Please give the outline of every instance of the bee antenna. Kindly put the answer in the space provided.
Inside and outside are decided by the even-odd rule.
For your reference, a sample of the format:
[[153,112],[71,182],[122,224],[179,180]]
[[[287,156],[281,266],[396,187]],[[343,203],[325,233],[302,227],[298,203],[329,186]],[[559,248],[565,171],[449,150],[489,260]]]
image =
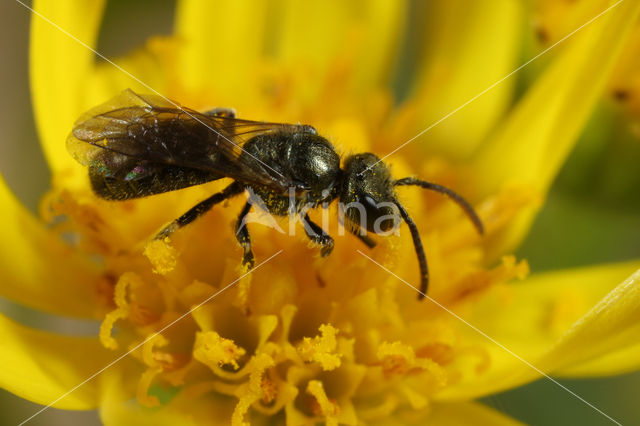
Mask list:
[[447,196],[459,205],[472,222],[479,234],[484,235],[484,227],[479,217],[473,208],[466,199],[452,190],[443,186],[433,183],[409,177],[394,181],[392,186],[418,186],[441,193]]
[[418,229],[416,225],[408,213],[397,199],[392,199],[393,202],[399,210],[401,216],[408,226],[410,230],[419,264],[421,280],[420,292],[418,298],[420,300],[426,296],[428,288],[429,278],[428,265]]

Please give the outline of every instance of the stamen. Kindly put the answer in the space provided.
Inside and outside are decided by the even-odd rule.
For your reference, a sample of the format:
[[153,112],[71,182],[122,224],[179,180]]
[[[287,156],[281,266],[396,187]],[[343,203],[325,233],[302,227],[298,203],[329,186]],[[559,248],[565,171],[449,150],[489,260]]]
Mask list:
[[265,396],[262,385],[265,372],[268,368],[275,366],[275,360],[269,355],[265,353],[261,353],[256,356],[250,361],[251,371],[249,378],[249,382],[243,386],[244,392],[234,410],[232,417],[232,426],[249,426],[249,424],[243,421],[244,418],[252,404]]
[[277,396],[277,389],[274,382],[266,376],[262,378],[261,386],[262,390],[262,396],[261,400],[264,405],[268,405],[274,402]]
[[316,380],[309,380],[307,387],[306,392],[314,397],[314,402],[310,408],[312,413],[317,416],[322,416],[326,417],[326,425],[333,425],[337,426],[338,422],[336,417],[340,410],[335,400],[329,399],[324,389],[322,381]]
[[153,334],[146,338],[142,347],[142,354],[143,362],[148,366],[153,367],[158,365],[154,358],[154,354],[153,349],[157,347],[162,347],[167,346],[169,342],[163,335],[159,334]]
[[324,324],[319,327],[321,335],[312,338],[306,337],[303,340],[298,346],[298,351],[302,359],[306,362],[318,362],[324,371],[329,371],[338,368],[341,364],[341,354],[336,354],[337,342],[336,335],[339,330],[330,325]]
[[150,309],[141,305],[137,302],[132,300],[129,304],[130,315],[130,319],[131,323],[137,326],[144,326],[152,324],[160,319],[160,316],[154,312]]
[[175,248],[170,245],[170,239],[167,237],[162,240],[152,240],[145,246],[143,254],[149,259],[153,267],[153,272],[161,275],[165,275],[170,272],[175,268],[177,261],[177,252]]
[[413,372],[421,371],[430,373],[434,381],[435,387],[443,387],[447,382],[447,374],[443,368],[434,361],[428,358],[422,358],[416,357],[412,347],[397,341],[392,343],[382,342],[378,348],[377,356],[381,360],[383,371],[386,377],[397,375],[404,375]]
[[114,295],[114,301],[116,305],[116,309],[108,313],[105,317],[100,327],[99,336],[99,340],[105,348],[114,350],[118,348],[118,343],[112,336],[112,330],[114,325],[117,320],[127,318],[130,313],[130,307],[127,298],[127,290],[129,286],[135,284],[139,285],[143,282],[135,273],[127,272],[122,275],[115,286]]
[[194,358],[206,365],[213,370],[221,367],[225,365],[231,365],[235,371],[239,369],[238,360],[246,353],[245,349],[238,346],[230,339],[223,338],[217,333],[212,330],[207,332],[197,332],[193,353]]
[[414,410],[419,410],[424,408],[428,405],[429,401],[424,395],[407,385],[400,385],[399,388],[404,395],[407,399]]
[[154,378],[163,370],[159,367],[149,367],[142,375],[138,383],[136,395],[138,402],[143,406],[148,407],[152,407],[159,406],[160,403],[157,397],[153,395],[149,395],[148,391]]
[[382,342],[378,348],[377,356],[382,362],[382,366],[385,376],[398,375],[403,375],[415,364],[415,353],[411,347],[400,342],[397,341],[392,343]]

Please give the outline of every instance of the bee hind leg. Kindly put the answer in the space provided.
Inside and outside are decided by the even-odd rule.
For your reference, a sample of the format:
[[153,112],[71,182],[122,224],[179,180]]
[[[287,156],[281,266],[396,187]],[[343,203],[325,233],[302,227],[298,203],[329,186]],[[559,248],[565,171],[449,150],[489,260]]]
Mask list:
[[251,209],[251,204],[247,201],[239,215],[236,226],[236,237],[238,242],[244,250],[242,264],[250,270],[254,265],[254,256],[252,252],[250,237],[245,221],[246,217]]
[[181,216],[173,221],[154,236],[154,240],[163,240],[168,237],[177,230],[189,224],[206,213],[215,205],[231,197],[239,194],[245,190],[239,182],[234,182],[222,191],[215,194],[197,204],[186,212]]
[[321,246],[321,256],[325,257],[329,255],[333,249],[334,245],[334,241],[332,237],[325,232],[320,226],[316,224],[309,218],[308,214],[305,214],[303,221],[303,225],[306,234],[310,240],[317,244]]

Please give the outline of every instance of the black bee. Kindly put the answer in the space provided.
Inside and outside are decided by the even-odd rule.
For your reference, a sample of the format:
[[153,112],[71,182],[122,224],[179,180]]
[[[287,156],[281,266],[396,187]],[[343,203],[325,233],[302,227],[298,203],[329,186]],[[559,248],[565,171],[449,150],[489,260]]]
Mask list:
[[[473,222],[479,233],[483,233],[482,223],[468,202],[449,188],[409,177],[397,180],[392,179],[388,167],[372,153],[355,154],[346,158],[340,168],[340,158],[331,143],[310,126],[260,122],[237,119],[233,110],[220,108],[203,113],[181,107],[177,103],[152,95],[139,95],[130,90],[126,90],[112,100],[89,111],[79,118],[67,140],[67,148],[77,161],[89,167],[89,177],[93,190],[99,197],[109,200],[123,200],[163,193],[227,177],[235,180],[221,191],[200,202],[160,231],[154,238],[162,239],[201,216],[215,205],[248,189],[261,198],[269,213],[279,215],[299,214],[308,238],[322,247],[321,256],[330,255],[335,241],[322,228],[310,220],[306,210],[338,199],[343,207],[345,227],[371,249],[375,246],[374,240],[367,236],[366,231],[380,234],[392,229],[403,219],[410,229],[421,272],[421,299],[426,293],[429,279],[426,258],[417,227],[395,195],[394,187],[413,185],[445,194],[458,204]],[[251,268],[254,263],[249,233],[244,220],[252,205],[248,200],[240,213],[236,227],[236,237],[244,250],[243,264]]]

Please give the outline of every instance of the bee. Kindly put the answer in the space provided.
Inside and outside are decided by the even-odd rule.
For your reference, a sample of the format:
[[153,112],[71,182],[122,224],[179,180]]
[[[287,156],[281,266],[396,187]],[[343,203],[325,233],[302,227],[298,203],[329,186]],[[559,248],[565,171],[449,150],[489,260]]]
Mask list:
[[[67,140],[67,149],[77,161],[86,166],[93,191],[98,197],[114,201],[138,198],[176,190],[224,178],[234,179],[228,186],[195,205],[156,234],[155,239],[163,239],[202,216],[215,205],[249,190],[263,200],[263,207],[270,213],[281,217],[297,213],[309,239],[321,247],[321,256],[329,256],[334,246],[334,239],[308,217],[307,210],[339,200],[343,210],[345,227],[371,249],[377,244],[367,233],[382,234],[394,228],[403,220],[409,227],[419,265],[421,282],[419,300],[426,295],[429,279],[427,261],[417,226],[395,195],[395,187],[417,186],[444,194],[460,206],[481,235],[484,228],[476,212],[464,198],[446,187],[410,177],[394,180],[388,167],[373,153],[363,153],[347,156],[343,162],[332,144],[309,125],[260,122],[236,118],[233,109],[221,108],[199,113],[160,96],[140,95],[128,89],[111,100],[89,111],[79,118]],[[250,235],[244,220],[253,206],[248,200],[239,214],[236,226],[236,237],[243,250],[242,262],[249,270],[254,264]]]

